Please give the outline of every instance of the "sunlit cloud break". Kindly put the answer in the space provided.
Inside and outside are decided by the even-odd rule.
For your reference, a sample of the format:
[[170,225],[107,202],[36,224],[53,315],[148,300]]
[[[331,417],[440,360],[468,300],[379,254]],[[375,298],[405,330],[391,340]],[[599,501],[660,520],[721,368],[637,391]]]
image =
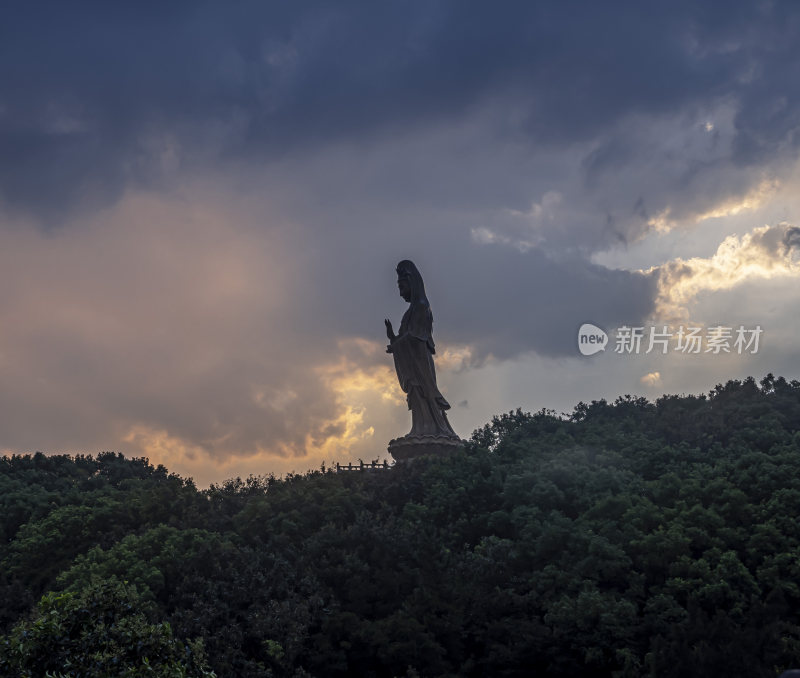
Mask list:
[[685,223],[690,226],[694,226],[710,219],[717,219],[754,211],[766,204],[778,191],[781,187],[780,181],[771,177],[762,181],[744,195],[727,198],[705,211],[698,213],[687,219],[680,219],[673,218],[672,209],[668,207],[649,219],[647,225],[657,233],[662,234],[669,232]]
[[800,276],[800,263],[797,259],[797,248],[800,243],[800,228],[786,223],[776,225],[759,227],[740,237],[732,234],[722,242],[713,256],[707,258],[695,257],[687,259],[678,258],[659,266],[653,267],[643,272],[657,277],[656,317],[665,322],[681,322],[689,319],[692,303],[701,292],[729,289],[745,281],[753,279],[768,279],[780,276]]

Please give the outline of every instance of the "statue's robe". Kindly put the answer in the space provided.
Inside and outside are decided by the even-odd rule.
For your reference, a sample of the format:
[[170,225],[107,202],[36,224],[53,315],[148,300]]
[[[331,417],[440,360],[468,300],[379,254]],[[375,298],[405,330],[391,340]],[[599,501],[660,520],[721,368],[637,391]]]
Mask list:
[[450,406],[437,387],[433,356],[435,349],[432,333],[432,315],[429,305],[423,301],[413,301],[403,317],[398,335],[391,345],[396,371],[401,388],[407,395],[408,406],[412,413],[412,430],[408,435],[457,437],[448,422],[445,412]]

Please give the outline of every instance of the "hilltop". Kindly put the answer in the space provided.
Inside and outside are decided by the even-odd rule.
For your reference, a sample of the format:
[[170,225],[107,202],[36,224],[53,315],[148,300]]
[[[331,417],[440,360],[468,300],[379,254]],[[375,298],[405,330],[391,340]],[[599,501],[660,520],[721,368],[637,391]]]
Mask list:
[[92,456],[16,456],[0,458],[0,638],[0,674],[145,675],[145,659],[164,676],[444,676],[773,676],[800,661],[800,385],[771,375],[761,380],[730,381],[701,396],[664,396],[655,402],[632,397],[578,404],[568,418],[550,411],[505,413],[474,433],[466,451],[446,458],[428,458],[374,473],[317,471],[280,479],[270,476],[235,479],[203,491],[163,467],[109,453]]

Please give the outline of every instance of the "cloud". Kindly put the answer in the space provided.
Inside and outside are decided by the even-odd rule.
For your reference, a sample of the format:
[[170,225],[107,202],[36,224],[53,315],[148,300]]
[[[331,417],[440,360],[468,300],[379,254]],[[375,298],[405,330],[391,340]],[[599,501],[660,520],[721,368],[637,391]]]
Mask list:
[[[736,4],[678,2],[646,9],[619,2],[575,9],[570,3],[510,3],[503,11],[453,2],[392,4],[378,8],[369,3],[288,5],[248,2],[233,7],[177,2],[168,10],[138,7],[135,17],[119,6],[82,3],[14,6],[0,31],[5,57],[0,68],[0,193],[8,208],[35,213],[48,224],[66,223],[63,211],[107,205],[121,198],[127,188],[168,188],[178,175],[207,167],[257,166],[338,144],[365,144],[442,125],[468,123],[480,109],[497,111],[491,130],[495,143],[523,148],[527,153],[568,152],[580,144],[591,146],[585,165],[590,176],[641,160],[647,144],[635,131],[671,119],[696,120],[696,128],[713,144],[726,129],[713,115],[725,106],[730,111],[729,142],[717,144],[739,165],[760,164],[794,148],[799,78],[791,77],[800,66],[792,38],[798,15],[786,3]],[[611,213],[632,209],[638,195],[623,204],[608,205]],[[665,202],[655,197],[647,208],[657,213]],[[714,174],[715,167],[704,158],[702,172]],[[530,194],[510,209],[532,204]]]
[[694,257],[686,260],[678,258],[663,265],[652,268],[645,272],[656,277],[658,292],[655,302],[657,318],[667,321],[684,321],[689,319],[693,303],[701,293],[730,289],[748,280],[800,275],[800,265],[797,260],[797,247],[800,242],[800,229],[787,223],[782,223],[775,226],[765,226],[756,228],[741,237],[732,234],[722,242],[715,253],[710,258]]
[[18,229],[3,230],[0,251],[0,353],[7,358],[2,363],[1,413],[4,447],[18,449],[113,448],[126,439],[132,452],[137,441],[178,440],[189,450],[202,450],[218,458],[261,453],[286,456],[306,455],[306,434],[319,435],[335,408],[334,393],[319,388],[314,366],[323,360],[325,347],[292,329],[293,299],[284,291],[298,285],[290,248],[277,229],[252,228],[239,222],[235,210],[194,199],[191,204],[140,195],[126,197],[113,212],[100,213],[90,222],[50,235]]
[[[688,227],[686,221],[690,227],[711,219],[720,219],[754,211],[767,204],[781,187],[781,181],[774,179],[765,179],[751,188],[743,195],[733,195],[723,198],[716,204],[709,206],[699,213],[695,214],[683,214],[684,227]],[[657,233],[663,234],[681,226],[678,220],[672,218],[672,207],[666,207],[663,211],[649,219],[646,224]]]
[[662,384],[661,375],[659,371],[655,371],[645,375],[641,377],[640,382],[644,385],[650,387],[660,387]]
[[495,245],[459,249],[458,259],[465,274],[456,285],[432,285],[430,294],[435,311],[437,303],[447,312],[447,339],[469,343],[471,364],[476,365],[490,358],[512,359],[531,352],[554,357],[574,354],[574,335],[581,324],[591,321],[606,327],[641,321],[649,315],[653,307],[654,281],[648,274],[608,269],[577,258],[557,260],[548,257],[537,249],[524,252]]
[[695,217],[697,223],[710,219],[717,219],[755,210],[764,205],[769,199],[773,197],[780,187],[780,182],[775,179],[765,179],[741,197],[736,197],[726,200],[707,211]]

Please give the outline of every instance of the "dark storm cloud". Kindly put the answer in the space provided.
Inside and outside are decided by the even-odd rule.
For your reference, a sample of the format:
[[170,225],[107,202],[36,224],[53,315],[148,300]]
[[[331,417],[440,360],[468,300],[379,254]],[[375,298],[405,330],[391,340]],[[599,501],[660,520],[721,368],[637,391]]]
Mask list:
[[473,247],[459,260],[465,274],[457,285],[444,285],[433,299],[446,312],[445,339],[452,341],[469,337],[475,359],[479,362],[489,354],[500,359],[514,358],[529,351],[548,356],[574,356],[578,327],[587,321],[609,329],[626,324],[637,324],[653,311],[655,280],[650,276],[635,272],[610,270],[581,260],[552,261],[537,250],[526,252],[504,252],[496,248]]
[[[495,133],[535,145],[564,146],[601,137],[624,116],[671,114],[731,97],[736,104],[735,155],[741,163],[756,161],[789,143],[797,127],[800,56],[795,48],[799,10],[791,3],[505,2],[502,7],[452,1],[405,3],[185,3],[121,5],[114,3],[15,3],[6,7],[0,30],[0,193],[8,205],[49,216],[79,200],[111,202],[130,184],[162,185],[177,164],[185,168],[209,159],[272,159],[337,140],[399,134],[436,120],[458,119],[473,107],[492,101],[515,112]],[[623,143],[608,147],[591,162],[595,168],[628,154]]]

